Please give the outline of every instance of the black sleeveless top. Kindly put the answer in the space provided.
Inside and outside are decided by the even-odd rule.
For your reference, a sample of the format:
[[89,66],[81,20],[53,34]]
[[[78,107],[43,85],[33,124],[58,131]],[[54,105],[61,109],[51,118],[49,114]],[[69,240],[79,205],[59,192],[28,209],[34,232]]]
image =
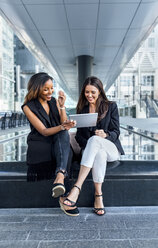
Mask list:
[[[52,155],[53,135],[49,136],[44,136],[37,131],[31,123],[30,124],[31,131],[29,134],[27,140],[28,147],[27,152],[27,164],[37,164],[39,163],[51,161],[53,159]],[[39,99],[34,99],[30,101],[23,105],[22,106],[22,110],[25,105],[27,105],[31,111],[35,114],[44,125],[47,128],[54,127],[60,125],[60,117],[56,103],[56,99],[52,97],[51,101],[48,101],[49,106],[50,110],[49,115],[47,114],[45,110],[41,104],[38,100]]]

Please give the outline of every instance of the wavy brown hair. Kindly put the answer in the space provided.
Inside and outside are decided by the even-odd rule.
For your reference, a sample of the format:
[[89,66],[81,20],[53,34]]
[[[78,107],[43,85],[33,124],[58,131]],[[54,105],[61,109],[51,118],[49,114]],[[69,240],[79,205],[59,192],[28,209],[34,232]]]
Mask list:
[[33,100],[31,99],[35,99],[38,98],[44,85],[49,79],[52,80],[54,79],[46,73],[42,72],[38,73],[37,73],[32,76],[29,81],[28,84],[27,88],[28,92],[25,97],[24,101],[24,105],[27,102]]
[[77,113],[80,114],[85,106],[89,104],[88,101],[85,96],[85,89],[87,85],[91,85],[95,87],[99,90],[100,93],[97,100],[96,105],[96,111],[98,114],[98,121],[99,121],[104,118],[108,110],[109,104],[111,103],[107,98],[105,92],[103,88],[103,85],[100,79],[96,78],[98,77],[91,76],[86,79],[83,85],[80,96],[78,101],[77,108]]

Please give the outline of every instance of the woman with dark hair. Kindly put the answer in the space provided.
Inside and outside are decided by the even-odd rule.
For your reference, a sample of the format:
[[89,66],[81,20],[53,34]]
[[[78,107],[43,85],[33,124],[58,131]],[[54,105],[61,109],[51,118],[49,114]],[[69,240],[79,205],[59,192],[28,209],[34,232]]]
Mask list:
[[52,163],[52,167],[55,159],[56,169],[56,177],[53,185],[52,192],[52,197],[58,197],[65,193],[64,179],[67,174],[67,166],[70,147],[68,130],[76,124],[72,121],[68,121],[66,113],[64,104],[66,99],[64,92],[60,91],[59,92],[58,100],[51,96],[54,91],[53,86],[53,79],[46,73],[41,72],[36,74],[31,77],[28,83],[28,92],[25,98],[22,108],[30,123],[31,132],[29,134],[27,140],[28,145],[27,156],[27,165],[37,165],[41,164],[46,167],[46,163]]
[[104,91],[102,82],[96,77],[90,77],[86,79],[81,92],[77,106],[77,113],[98,113],[98,118],[97,122],[96,127],[82,128],[77,128],[76,140],[83,151],[82,156],[80,169],[78,178],[75,184],[69,194],[67,198],[61,197],[59,202],[62,210],[68,215],[69,215],[68,211],[75,206],[82,186],[85,180],[91,169],[92,169],[92,175],[94,183],[95,190],[94,213],[100,216],[105,214],[105,210],[103,205],[102,184],[104,180],[106,170],[106,166],[108,161],[110,162],[118,160],[124,152],[119,139],[120,130],[119,129],[119,118],[118,109],[116,103],[108,100],[106,96]]

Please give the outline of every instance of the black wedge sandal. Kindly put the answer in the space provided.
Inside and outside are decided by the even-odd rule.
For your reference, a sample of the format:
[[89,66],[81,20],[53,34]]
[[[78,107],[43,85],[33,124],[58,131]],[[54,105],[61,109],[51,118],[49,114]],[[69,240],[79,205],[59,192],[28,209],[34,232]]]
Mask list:
[[61,210],[63,210],[66,215],[71,216],[78,216],[79,215],[79,211],[77,207],[73,209],[66,210],[64,207],[65,204],[63,203],[59,200],[59,202]]
[[[102,216],[106,213],[105,208],[96,208],[94,207],[93,211],[96,215],[101,216]],[[101,197],[104,195],[100,194],[102,195],[95,195],[95,197]],[[103,213],[101,214],[98,213],[99,211],[103,211]]]
[[[64,184],[59,183],[55,183],[54,185],[53,183],[52,193],[52,197],[56,198],[63,195],[64,194],[66,190]],[[60,173],[59,172],[63,174],[65,177],[65,173],[67,172],[62,172],[64,171],[60,170],[56,173]]]
[[[72,201],[71,201],[68,197],[64,200],[63,205],[70,207],[75,207],[78,200],[78,198],[76,202]],[[72,186],[75,187],[79,190],[79,194],[80,194],[81,189],[76,185]],[[65,201],[67,201],[71,203],[71,205],[65,204]],[[79,196],[79,195],[78,195],[78,196]]]

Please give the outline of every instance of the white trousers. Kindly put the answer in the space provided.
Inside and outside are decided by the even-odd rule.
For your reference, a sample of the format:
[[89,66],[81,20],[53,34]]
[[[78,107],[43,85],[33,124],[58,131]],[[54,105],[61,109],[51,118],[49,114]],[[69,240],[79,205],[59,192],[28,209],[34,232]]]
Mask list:
[[88,141],[85,150],[84,149],[81,161],[81,165],[86,166],[84,167],[92,168],[92,173],[93,181],[96,183],[102,183],[104,180],[105,175],[106,171],[107,162],[110,162],[115,161],[120,159],[120,154],[117,148],[114,143],[108,140],[98,136],[95,135],[88,139]]

